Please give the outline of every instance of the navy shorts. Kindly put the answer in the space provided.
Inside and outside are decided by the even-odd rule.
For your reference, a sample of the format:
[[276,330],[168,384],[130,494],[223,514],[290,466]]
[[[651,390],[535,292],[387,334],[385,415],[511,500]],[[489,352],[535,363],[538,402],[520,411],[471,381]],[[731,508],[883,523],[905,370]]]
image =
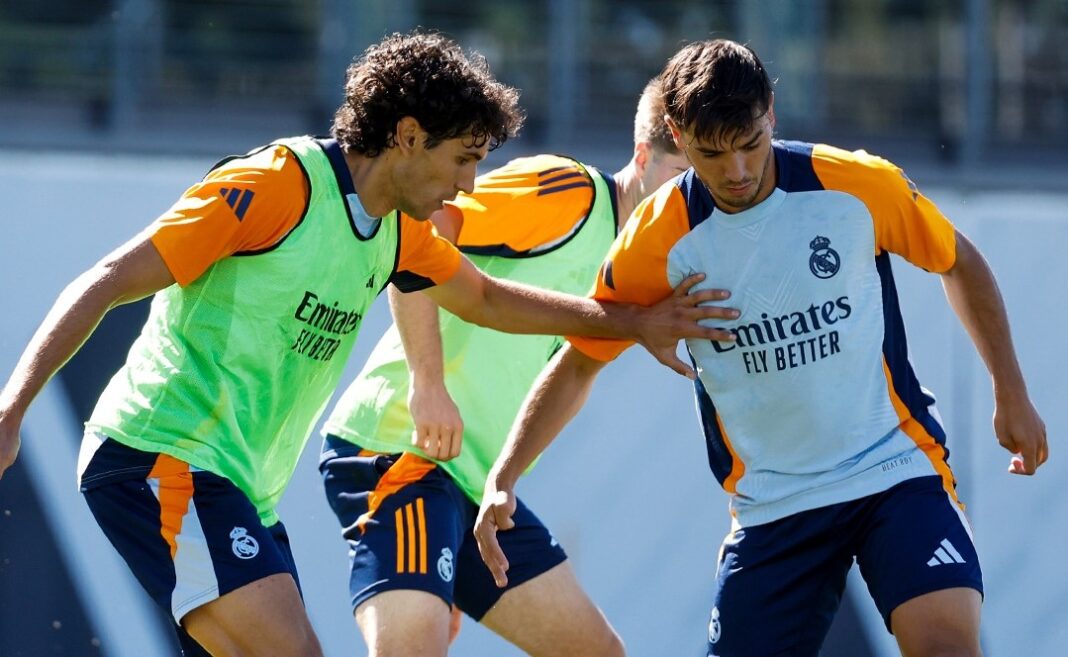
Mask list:
[[717,587],[709,627],[709,657],[816,657],[839,605],[844,590],[847,573],[855,559],[872,596],[889,630],[891,613],[898,605],[926,593],[960,586],[983,592],[981,569],[967,522],[956,502],[951,499],[938,475],[908,480],[881,493],[847,502],[802,512],[774,522],[738,529],[729,534],[722,545],[717,575]]
[[376,594],[393,590],[421,590],[435,595],[479,621],[506,591],[532,579],[563,562],[567,556],[543,524],[520,500],[514,517],[516,528],[497,534],[509,562],[508,585],[499,589],[480,556],[472,531],[479,508],[466,497],[450,476],[431,462],[413,454],[374,454],[335,436],[327,436],[320,468],[328,501],[337,516],[350,547],[350,591],[353,610]]
[[241,587],[274,574],[290,573],[296,582],[297,575],[285,528],[280,522],[265,528],[248,497],[226,478],[193,467],[170,456],[136,450],[106,438],[96,450],[81,477],[83,495],[98,524],[150,596],[179,623],[186,613]]

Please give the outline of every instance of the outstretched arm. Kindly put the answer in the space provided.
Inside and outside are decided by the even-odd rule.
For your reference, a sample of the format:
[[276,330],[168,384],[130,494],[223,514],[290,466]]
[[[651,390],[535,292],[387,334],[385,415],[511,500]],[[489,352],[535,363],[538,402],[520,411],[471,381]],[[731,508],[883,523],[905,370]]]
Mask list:
[[999,443],[1013,455],[1009,471],[1015,474],[1032,474],[1049,457],[1045,426],[1031,402],[1012,342],[1006,310],[994,276],[981,253],[965,236],[958,232],[955,236],[957,257],[954,266],[942,276],[947,298],[975,345],[991,376],[995,401],[994,428]]
[[591,336],[632,340],[641,344],[666,366],[692,379],[696,376],[692,368],[678,358],[675,352],[679,340],[689,338],[729,341],[734,337],[726,330],[705,327],[697,322],[707,319],[732,319],[738,316],[736,310],[716,305],[700,304],[725,300],[730,294],[724,290],[708,289],[689,294],[689,290],[705,277],[700,273],[683,281],[668,298],[650,307],[600,301],[544,290],[486,276],[465,259],[456,274],[447,282],[425,291],[439,305],[468,322],[510,333]]
[[0,476],[15,461],[20,444],[19,431],[27,407],[48,381],[90,336],[106,312],[115,306],[138,300],[174,283],[174,279],[146,232],[126,243],[69,284],[61,294],[24,351],[7,383],[0,394]]
[[516,507],[514,488],[519,477],[540,453],[541,454],[583,406],[595,379],[606,363],[589,358],[568,343],[554,358],[538,378],[527,397],[510,432],[507,441],[489,473],[474,532],[481,555],[493,575],[498,587],[507,585],[507,572],[509,565],[497,539],[497,530],[509,530],[515,525],[511,519]]

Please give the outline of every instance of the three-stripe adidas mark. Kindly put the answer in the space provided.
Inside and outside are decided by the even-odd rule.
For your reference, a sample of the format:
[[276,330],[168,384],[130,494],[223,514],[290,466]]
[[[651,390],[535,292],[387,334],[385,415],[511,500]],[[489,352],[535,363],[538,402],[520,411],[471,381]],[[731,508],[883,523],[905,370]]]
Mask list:
[[239,221],[243,219],[254,196],[254,192],[247,189],[243,190],[238,188],[220,188],[220,195],[229,207],[233,209]]
[[426,524],[423,498],[416,498],[415,503],[409,503],[395,511],[396,547],[396,573],[427,574],[427,553]]
[[965,560],[949,541],[948,539],[943,539],[940,544],[940,547],[935,550],[934,555],[927,563],[928,567],[933,567],[955,563],[960,564],[965,563]]

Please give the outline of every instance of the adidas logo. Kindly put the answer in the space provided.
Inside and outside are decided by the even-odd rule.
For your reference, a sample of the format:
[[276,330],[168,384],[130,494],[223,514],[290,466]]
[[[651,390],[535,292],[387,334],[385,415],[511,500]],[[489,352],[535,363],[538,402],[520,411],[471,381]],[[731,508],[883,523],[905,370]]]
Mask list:
[[940,547],[935,550],[934,555],[926,564],[930,567],[934,567],[942,565],[955,564],[953,563],[961,564],[965,563],[965,560],[949,541],[948,539],[943,539],[940,544]]
[[370,278],[368,280],[365,287],[369,289],[373,289],[375,286],[375,276],[373,273]]
[[244,190],[237,188],[220,188],[220,195],[229,207],[233,209],[238,220],[242,221],[255,193],[248,189]]

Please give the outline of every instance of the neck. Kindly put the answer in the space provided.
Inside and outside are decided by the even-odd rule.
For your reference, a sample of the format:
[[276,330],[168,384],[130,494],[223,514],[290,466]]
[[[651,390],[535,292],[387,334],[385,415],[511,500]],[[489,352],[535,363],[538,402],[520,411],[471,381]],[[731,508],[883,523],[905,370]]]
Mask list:
[[355,188],[361,204],[369,216],[377,218],[382,217],[390,213],[396,206],[392,183],[389,174],[390,168],[388,160],[388,154],[383,154],[376,157],[368,157],[350,152],[345,152],[345,158]]
[[636,162],[632,159],[625,167],[613,175],[616,184],[617,204],[617,227],[621,229],[636,207],[646,195],[646,191],[638,174]]

